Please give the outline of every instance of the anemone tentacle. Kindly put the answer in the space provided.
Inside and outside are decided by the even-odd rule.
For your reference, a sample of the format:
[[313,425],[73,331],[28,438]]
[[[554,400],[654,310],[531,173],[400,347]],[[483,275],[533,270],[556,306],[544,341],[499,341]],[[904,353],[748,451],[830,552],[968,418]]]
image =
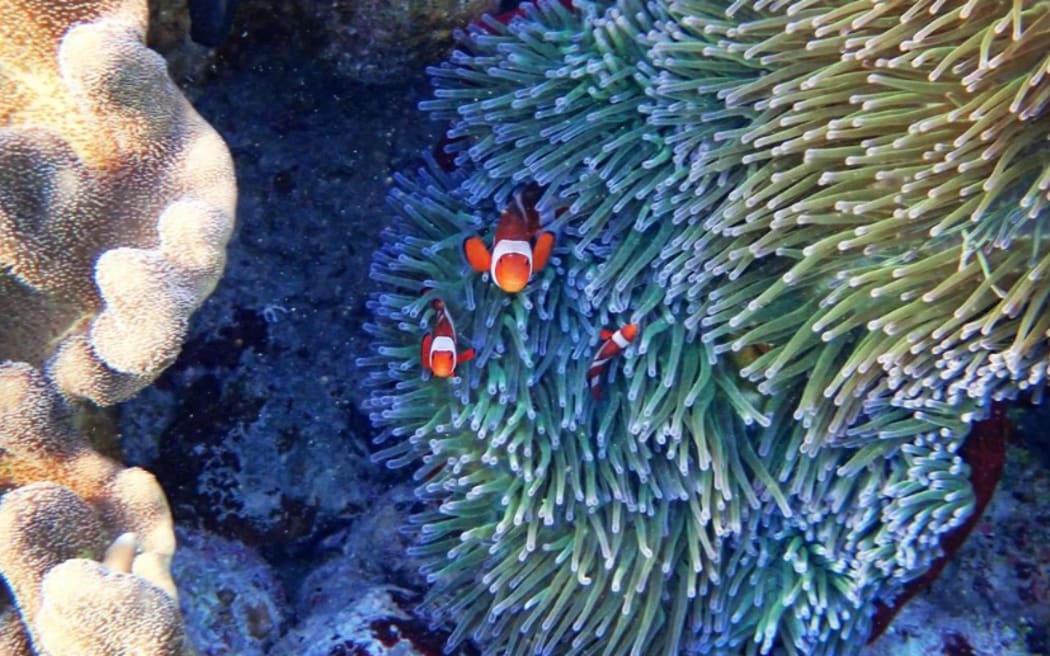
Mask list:
[[[1050,365],[1047,211],[1050,156],[1045,148],[1050,2],[854,0],[713,3],[702,0],[575,0],[574,9],[542,0],[505,25],[493,18],[467,31],[450,61],[430,70],[437,90],[423,108],[448,125],[445,150],[457,163],[451,174],[432,160],[416,174],[398,176],[390,201],[396,217],[372,273],[387,288],[372,299],[377,356],[364,359],[373,392],[368,407],[387,444],[380,457],[392,465],[415,463],[424,510],[414,521],[431,588],[426,606],[453,627],[452,644],[474,639],[489,654],[855,654],[879,599],[890,599],[940,555],[939,538],[965,520],[975,504],[967,466],[956,453],[970,425],[997,399],[1044,388]],[[458,248],[466,236],[489,230],[516,187],[533,184],[544,189],[536,207],[558,240],[550,263],[520,294],[508,295],[465,266]],[[418,350],[432,297],[442,297],[479,355],[451,380],[430,379],[419,372]],[[638,322],[642,334],[601,374],[601,398],[591,397],[586,375],[602,329]]]

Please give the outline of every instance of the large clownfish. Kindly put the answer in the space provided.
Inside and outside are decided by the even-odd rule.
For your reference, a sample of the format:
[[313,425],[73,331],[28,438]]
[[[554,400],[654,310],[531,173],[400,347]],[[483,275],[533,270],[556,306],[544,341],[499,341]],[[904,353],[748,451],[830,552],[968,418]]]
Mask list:
[[621,353],[637,336],[639,331],[637,324],[630,323],[623,326],[614,332],[607,329],[601,329],[600,336],[602,343],[595,355],[587,371],[587,377],[592,396],[596,400],[600,398],[600,378],[609,360]]
[[457,352],[455,327],[444,303],[439,299],[434,299],[432,306],[436,312],[436,319],[432,333],[427,333],[423,338],[421,346],[421,362],[424,369],[431,372],[437,377],[446,378],[452,376],[458,363],[468,361],[474,357],[475,351],[471,348]]
[[480,237],[474,236],[465,240],[463,246],[464,254],[471,267],[477,272],[489,272],[492,279],[499,288],[508,293],[516,293],[524,289],[534,273],[541,271],[548,262],[555,241],[553,233],[541,230],[539,215],[533,206],[523,200],[523,190],[515,191],[513,203],[503,211],[498,221],[493,240],[493,245],[491,253]]

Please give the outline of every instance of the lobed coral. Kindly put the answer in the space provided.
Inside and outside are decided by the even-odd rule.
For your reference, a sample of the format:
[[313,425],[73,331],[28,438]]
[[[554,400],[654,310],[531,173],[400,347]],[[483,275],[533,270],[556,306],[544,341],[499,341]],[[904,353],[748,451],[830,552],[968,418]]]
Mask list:
[[127,398],[152,381],[177,355],[190,314],[212,290],[223,267],[225,244],[232,227],[235,193],[231,161],[222,140],[196,114],[168,78],[163,60],[143,45],[147,15],[145,2],[106,0],[73,3],[3,0],[0,4],[0,389],[0,567],[6,582],[0,631],[5,653],[90,654],[184,654],[187,650],[168,567],[175,546],[168,504],[154,478],[142,469],[127,469],[95,452],[70,421],[74,405],[84,403],[108,405]]
[[7,0],[0,7],[4,20],[0,30],[0,144],[0,262],[3,266],[0,357],[45,367],[63,394],[107,405],[126,398],[150,382],[174,358],[184,336],[187,318],[214,286],[222,269],[235,203],[232,165],[222,140],[196,114],[167,77],[163,59],[142,45],[146,21],[145,3],[99,2],[65,5],[27,0]]
[[[449,63],[430,71],[437,89],[424,108],[450,125],[444,149],[458,167],[449,173],[432,161],[416,175],[399,177],[390,202],[397,216],[371,275],[387,288],[372,301],[378,355],[369,357],[372,417],[390,444],[381,455],[392,467],[422,461],[416,476],[426,509],[414,518],[435,617],[455,624],[452,643],[474,638],[490,654],[854,653],[867,634],[877,600],[890,600],[940,554],[939,537],[962,523],[974,508],[968,468],[956,453],[970,425],[994,400],[1042,390],[1050,364],[1046,240],[1048,174],[1045,60],[1050,2],[709,2],[694,0],[527,4],[509,25],[490,19],[471,30]],[[466,271],[458,249],[465,237],[490,227],[515,188],[532,182],[546,189],[536,206],[560,237],[552,264],[520,294],[511,297]],[[433,297],[442,297],[479,353],[450,383],[419,375],[418,352]],[[589,395],[584,377],[601,328],[630,320],[643,330],[623,361],[611,363],[600,402]]]
[[[86,439],[70,427],[68,408],[49,387],[43,375],[25,363],[0,363],[0,522],[0,568],[17,608],[0,614],[1,634],[17,636],[23,626],[37,650],[49,654],[113,654],[121,643],[128,649],[150,645],[150,654],[182,654],[186,649],[169,569],[175,542],[170,512],[162,491],[150,474],[138,468],[124,468],[92,450]],[[4,653],[26,654],[30,643],[20,640],[23,644]],[[99,626],[100,617],[110,624]]]

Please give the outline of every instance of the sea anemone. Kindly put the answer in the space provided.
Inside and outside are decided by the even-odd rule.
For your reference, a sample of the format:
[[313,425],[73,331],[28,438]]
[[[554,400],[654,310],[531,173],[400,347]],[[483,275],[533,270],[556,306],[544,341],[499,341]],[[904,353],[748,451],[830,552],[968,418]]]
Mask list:
[[[423,107],[450,125],[445,148],[458,167],[447,173],[432,161],[416,175],[399,176],[390,200],[397,216],[375,260],[372,277],[387,287],[372,300],[377,355],[368,358],[371,415],[387,445],[380,457],[392,466],[423,462],[416,475],[425,510],[414,519],[431,589],[427,602],[437,620],[453,623],[452,644],[472,638],[489,653],[552,654],[807,653],[853,653],[868,632],[876,599],[889,599],[939,555],[938,537],[963,521],[974,505],[967,467],[955,453],[969,425],[992,400],[1042,387],[1048,364],[1046,290],[1035,289],[1050,262],[1041,230],[1049,156],[1038,149],[1046,134],[1041,90],[1048,3],[745,2],[577,2],[573,11],[556,2],[529,4],[507,26],[492,18],[470,30],[448,64],[432,69],[436,96]],[[552,263],[519,295],[507,295],[466,268],[458,249],[464,238],[489,229],[513,190],[528,183],[544,188],[536,207],[559,240]],[[422,376],[417,355],[434,297],[443,298],[479,354],[451,382]],[[585,375],[601,329],[628,321],[642,325],[641,335],[603,376],[601,399],[590,396]]]

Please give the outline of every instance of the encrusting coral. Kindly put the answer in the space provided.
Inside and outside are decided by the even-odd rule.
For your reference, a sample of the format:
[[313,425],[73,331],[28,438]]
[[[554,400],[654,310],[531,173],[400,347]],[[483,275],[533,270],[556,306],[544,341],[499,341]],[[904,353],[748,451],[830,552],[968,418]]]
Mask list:
[[96,453],[70,422],[74,404],[91,402],[105,406],[127,398],[152,381],[177,356],[189,316],[213,288],[223,268],[225,245],[232,228],[236,191],[230,155],[221,139],[194,111],[169,80],[163,60],[143,45],[147,16],[145,1],[112,0],[60,3],[37,0],[0,0],[0,496],[0,567],[9,591],[0,598],[0,643],[7,654],[182,654],[187,652],[169,568],[175,544],[169,508],[157,481],[146,471],[125,467]]
[[[968,467],[956,453],[970,425],[995,400],[1042,391],[1050,364],[1047,217],[1050,159],[1045,148],[1050,2],[847,0],[713,3],[696,0],[588,2],[526,4],[508,25],[490,18],[470,30],[448,64],[431,70],[437,91],[423,107],[450,125],[438,159],[414,176],[399,176],[390,201],[397,215],[372,276],[386,287],[372,301],[377,354],[360,361],[371,369],[371,413],[389,445],[381,455],[391,467],[422,461],[416,476],[426,509],[413,519],[433,589],[427,601],[436,619],[454,624],[453,644],[471,638],[492,654],[855,653],[868,635],[876,602],[890,600],[940,554],[939,537],[963,522],[974,508]],[[536,206],[559,240],[551,263],[517,296],[467,273],[459,248],[466,237],[489,231],[515,189],[529,183],[545,189]],[[478,355],[447,381],[421,375],[418,348],[439,296]],[[591,397],[585,377],[601,328],[637,322],[642,333],[601,379],[602,398]]]

